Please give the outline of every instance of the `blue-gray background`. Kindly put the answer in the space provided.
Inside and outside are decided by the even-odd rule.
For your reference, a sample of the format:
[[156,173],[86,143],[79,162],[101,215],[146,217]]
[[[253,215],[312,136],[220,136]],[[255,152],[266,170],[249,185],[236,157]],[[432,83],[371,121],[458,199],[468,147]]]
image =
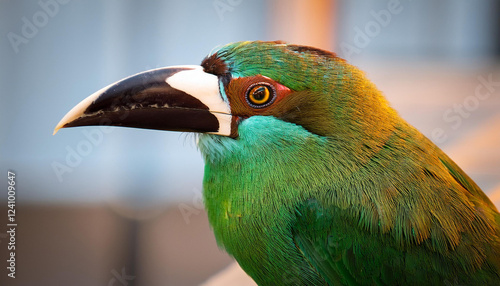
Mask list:
[[[230,9],[221,12],[216,6],[216,1],[61,1],[57,7],[47,6],[53,15],[45,11],[38,1],[11,1],[1,0],[0,5],[0,96],[0,149],[2,174],[11,169],[17,173],[19,188],[18,199],[22,201],[43,202],[79,202],[121,199],[139,202],[190,200],[200,190],[203,164],[192,137],[174,133],[133,129],[115,128],[109,133],[94,134],[94,141],[88,139],[80,128],[61,130],[57,136],[52,136],[53,128],[66,112],[82,99],[110,83],[132,74],[155,67],[183,64],[199,64],[202,58],[216,46],[239,40],[275,40],[268,31],[272,21],[267,1],[229,1]],[[455,63],[490,57],[498,51],[498,24],[494,1],[413,1],[403,1],[399,3],[404,9],[359,53],[349,58],[356,64],[363,66],[365,60],[375,58],[445,60]],[[337,38],[334,48],[339,49],[339,42],[352,42],[355,36],[354,26],[362,27],[372,17],[369,12],[386,8],[389,2],[373,3],[338,1]],[[13,33],[24,38],[25,42],[14,44],[8,33]],[[31,38],[22,36],[26,18],[37,29],[24,28]],[[0,175],[0,182],[4,184],[6,175]]]
[[65,113],[81,100],[95,91],[119,79],[144,70],[168,65],[199,64],[205,55],[216,46],[233,41],[261,39],[265,28],[265,18],[250,21],[264,9],[263,1],[243,2],[235,11],[224,13],[222,22],[211,1],[85,1],[74,0],[58,7],[59,11],[25,43],[19,45],[17,54],[7,36],[10,31],[22,37],[23,16],[33,23],[34,14],[43,10],[37,1],[3,1],[0,10],[1,42],[1,136],[2,174],[8,169],[17,172],[19,188],[18,200],[40,202],[74,202],[97,201],[120,198],[140,201],[189,199],[193,196],[191,189],[200,190],[203,165],[192,138],[176,133],[114,128],[99,141],[89,141],[81,129],[67,129],[52,137],[52,130]]

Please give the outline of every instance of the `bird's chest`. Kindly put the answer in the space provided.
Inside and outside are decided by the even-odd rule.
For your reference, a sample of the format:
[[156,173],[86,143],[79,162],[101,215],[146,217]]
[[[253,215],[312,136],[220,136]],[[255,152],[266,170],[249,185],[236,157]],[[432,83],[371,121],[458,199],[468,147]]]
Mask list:
[[238,261],[242,260],[249,261],[257,260],[261,261],[267,257],[273,246],[278,243],[279,238],[283,236],[284,230],[279,227],[279,225],[286,225],[284,218],[280,216],[278,212],[274,212],[270,207],[258,199],[258,195],[251,196],[233,188],[231,192],[226,194],[223,186],[216,187],[204,187],[205,204],[208,214],[210,223],[214,231],[217,241],[225,248],[227,252],[234,256]]
[[291,228],[293,217],[293,213],[286,204],[279,202],[277,198],[267,197],[267,191],[255,189],[260,187],[238,178],[230,180],[211,169],[206,171],[204,183],[204,192],[205,204],[211,225],[218,243],[231,255],[237,260],[240,265],[250,276],[263,285],[268,285],[260,279],[267,279],[261,277],[280,277],[290,270],[290,261],[297,261],[301,259],[299,253],[294,245]]
[[[306,162],[297,162],[302,158],[311,159],[285,138],[276,142],[262,142],[266,137],[255,143],[244,136],[245,128],[239,127],[241,138],[238,140],[227,140],[211,136],[200,137],[199,145],[201,151],[205,154],[204,201],[210,223],[218,244],[237,260],[244,271],[248,274],[260,285],[310,285],[306,281],[320,281],[310,264],[296,246],[292,229],[297,218],[296,206],[310,195],[303,192],[309,189],[316,189],[310,176],[306,176],[308,169]],[[247,119],[247,127],[251,119]]]

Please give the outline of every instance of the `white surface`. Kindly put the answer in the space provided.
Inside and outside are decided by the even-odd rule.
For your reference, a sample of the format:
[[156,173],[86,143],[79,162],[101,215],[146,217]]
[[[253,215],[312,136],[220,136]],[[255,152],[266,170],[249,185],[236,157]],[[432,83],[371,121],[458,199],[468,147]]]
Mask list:
[[227,286],[231,285],[244,286],[256,286],[257,284],[241,269],[239,265],[235,262],[227,267],[223,270],[212,277],[200,286],[223,286],[227,285]]

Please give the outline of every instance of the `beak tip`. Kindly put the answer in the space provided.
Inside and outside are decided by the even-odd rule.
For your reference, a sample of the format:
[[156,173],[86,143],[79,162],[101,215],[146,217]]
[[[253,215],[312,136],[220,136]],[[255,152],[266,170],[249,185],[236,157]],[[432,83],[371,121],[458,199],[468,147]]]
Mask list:
[[68,115],[65,116],[60,120],[56,126],[53,131],[53,134],[51,135],[56,135],[58,131],[62,128],[64,128],[66,124],[67,124],[69,120],[67,118]]
[[108,89],[111,85],[105,87],[84,99],[70,110],[59,122],[56,126],[53,132],[54,136],[61,128],[65,128],[66,125],[71,122],[79,118],[83,115],[85,111],[103,92]]
[[58,123],[55,128],[54,127],[53,134],[51,135],[56,135],[58,131],[62,128],[64,128],[64,124]]

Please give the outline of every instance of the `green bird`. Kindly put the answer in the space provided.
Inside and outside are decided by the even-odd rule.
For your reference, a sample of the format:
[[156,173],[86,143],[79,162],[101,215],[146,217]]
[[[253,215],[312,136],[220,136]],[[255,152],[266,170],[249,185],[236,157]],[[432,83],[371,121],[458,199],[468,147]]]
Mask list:
[[94,125],[109,125],[199,133],[198,145],[205,162],[203,185],[204,201],[211,227],[220,246],[237,260],[244,271],[260,285],[500,285],[500,216],[495,206],[482,191],[445,153],[397,114],[389,105],[379,90],[365,77],[364,73],[333,53],[312,47],[275,42],[233,42],[205,57],[200,66],[175,66],[146,71],[117,82],[93,94],[72,109],[55,128]]

